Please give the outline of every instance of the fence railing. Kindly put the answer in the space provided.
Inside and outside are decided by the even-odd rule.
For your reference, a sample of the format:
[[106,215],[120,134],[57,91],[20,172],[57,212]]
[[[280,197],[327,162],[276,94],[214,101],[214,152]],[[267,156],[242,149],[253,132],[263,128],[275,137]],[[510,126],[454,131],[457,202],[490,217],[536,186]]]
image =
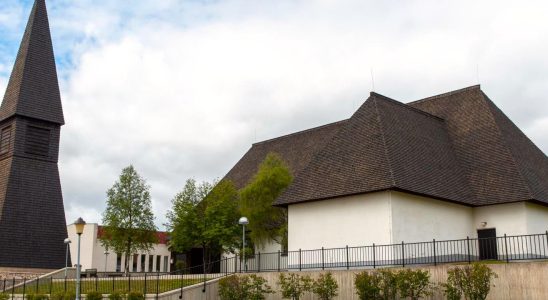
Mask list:
[[[205,286],[206,281],[236,273],[254,272],[289,271],[370,268],[393,266],[406,266],[413,265],[472,262],[482,260],[496,260],[506,262],[524,260],[548,259],[548,231],[543,234],[522,235],[481,238],[470,238],[455,240],[431,241],[423,242],[360,246],[356,247],[326,248],[268,253],[257,253],[243,261],[238,255],[226,258],[202,265],[183,269],[169,273],[132,273],[122,278],[120,273],[114,273],[109,277],[82,278],[80,287],[82,295],[92,290],[105,294],[135,292],[158,295],[164,292],[180,289],[181,295],[185,286],[201,283]],[[25,294],[33,293],[50,294],[68,291],[75,291],[76,281],[75,277],[58,279],[51,277],[18,278],[5,278],[0,281],[0,293]]]

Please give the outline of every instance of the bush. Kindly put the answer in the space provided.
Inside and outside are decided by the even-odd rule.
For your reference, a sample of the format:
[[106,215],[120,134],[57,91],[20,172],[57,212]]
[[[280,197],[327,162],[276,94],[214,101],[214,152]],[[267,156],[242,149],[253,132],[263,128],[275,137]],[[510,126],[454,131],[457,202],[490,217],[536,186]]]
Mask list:
[[101,300],[103,299],[103,295],[101,293],[97,292],[88,292],[86,295],[85,299],[88,300]]
[[478,263],[474,263],[474,264],[462,267],[458,267],[448,270],[448,276],[447,283],[441,285],[444,289],[444,293],[448,299],[452,300],[455,299],[460,299],[462,295],[468,300],[482,300],[486,299],[491,287],[491,280],[498,277],[496,273],[492,271],[489,267],[484,264]]
[[4,293],[0,293],[0,300],[6,300],[10,299],[10,296],[8,294]]
[[374,300],[381,299],[381,291],[379,281],[380,283],[379,277],[376,273],[364,271],[363,272],[356,274],[354,280],[354,285],[357,291],[360,300],[370,300],[368,299]]
[[75,298],[75,293],[72,291],[68,291],[66,292],[57,292],[52,294],[50,298],[50,300],[74,300]]
[[265,294],[269,293],[273,293],[271,287],[267,284],[265,279],[256,275],[244,276],[238,276],[234,275],[221,279],[219,282],[219,297],[223,300],[240,300],[244,299],[251,300],[261,300],[265,299]]
[[280,286],[283,299],[288,299],[299,300],[302,295],[306,292],[311,290],[312,283],[312,279],[308,276],[301,276],[297,274],[293,273],[288,274],[280,273],[279,278],[278,285]]
[[129,300],[144,300],[145,298],[143,294],[144,293],[136,292],[129,292],[127,295],[126,299]]
[[114,292],[112,293],[108,296],[109,300],[124,300],[125,296],[124,298],[125,295],[118,292]]
[[399,294],[400,298],[410,298],[414,300],[426,297],[432,295],[433,284],[430,281],[430,275],[428,271],[405,269],[397,272],[397,287]]
[[28,300],[47,300],[49,299],[48,295],[38,293],[36,294],[28,294],[26,298]]
[[312,291],[322,300],[330,300],[337,296],[338,287],[337,283],[330,272],[324,274],[320,274],[319,278],[312,284]]
[[397,284],[398,280],[397,273],[389,269],[382,269],[377,271],[377,275],[379,278],[379,286],[381,293],[381,299],[391,300],[397,298]]

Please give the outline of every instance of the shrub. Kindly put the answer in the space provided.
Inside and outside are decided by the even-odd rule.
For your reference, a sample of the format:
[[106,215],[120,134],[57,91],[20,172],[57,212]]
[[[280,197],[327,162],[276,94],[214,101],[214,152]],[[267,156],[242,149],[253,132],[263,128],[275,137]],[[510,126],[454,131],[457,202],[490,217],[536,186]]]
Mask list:
[[360,300],[367,300],[371,299],[372,300],[381,299],[381,291],[379,282],[379,278],[376,273],[364,271],[363,272],[356,274],[354,280],[354,285],[357,291]]
[[397,283],[398,279],[397,277],[397,273],[389,269],[382,269],[377,271],[377,275],[379,279],[379,286],[381,293],[381,299],[391,300],[393,299],[397,299]]
[[144,300],[145,298],[143,294],[144,293],[136,292],[129,292],[127,295],[126,299],[129,300]]
[[10,299],[10,296],[8,294],[4,293],[0,293],[0,300],[6,300]]
[[112,293],[108,296],[109,300],[124,300],[125,297],[123,296],[126,296],[118,292],[114,292]]
[[38,293],[36,294],[28,294],[26,298],[28,300],[47,300],[50,298],[47,295]]
[[330,272],[324,274],[320,274],[319,278],[312,284],[312,291],[322,300],[330,300],[337,296],[338,287],[337,283]]
[[103,295],[102,294],[98,292],[94,292],[92,291],[87,293],[85,299],[88,300],[101,300],[103,299]]
[[414,300],[426,297],[432,295],[433,284],[430,281],[430,275],[428,271],[405,269],[397,272],[397,287],[399,294],[400,298],[410,298]]
[[63,292],[62,291],[60,292],[52,293],[50,299],[51,300],[74,300],[75,298],[75,292],[71,291]]
[[484,264],[478,263],[462,267],[458,267],[448,270],[448,276],[447,283],[443,284],[444,289],[444,293],[448,299],[452,300],[455,299],[460,299],[462,295],[468,300],[482,300],[486,299],[491,287],[491,280],[498,277],[496,273],[492,271],[489,267]]
[[219,282],[219,297],[223,300],[240,300],[244,299],[253,300],[261,300],[265,299],[265,294],[269,293],[273,293],[271,287],[267,284],[265,279],[256,275],[242,276],[237,276],[233,275],[222,279]]
[[306,292],[311,291],[312,279],[308,276],[301,276],[297,274],[293,273],[288,274],[280,273],[279,278],[278,285],[280,286],[283,299],[288,299],[299,300],[302,295]]

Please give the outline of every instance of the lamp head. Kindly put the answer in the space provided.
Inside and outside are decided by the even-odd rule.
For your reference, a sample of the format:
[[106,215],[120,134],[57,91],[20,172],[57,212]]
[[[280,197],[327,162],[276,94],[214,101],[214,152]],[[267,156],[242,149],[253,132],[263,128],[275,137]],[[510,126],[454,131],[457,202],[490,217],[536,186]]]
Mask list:
[[247,218],[245,217],[241,217],[239,220],[239,224],[241,225],[245,225],[249,224],[249,222]]
[[64,241],[65,244],[70,244],[71,242],[72,241],[68,238],[65,238]]
[[76,231],[77,234],[79,235],[83,233],[84,227],[86,223],[80,216],[74,223]]

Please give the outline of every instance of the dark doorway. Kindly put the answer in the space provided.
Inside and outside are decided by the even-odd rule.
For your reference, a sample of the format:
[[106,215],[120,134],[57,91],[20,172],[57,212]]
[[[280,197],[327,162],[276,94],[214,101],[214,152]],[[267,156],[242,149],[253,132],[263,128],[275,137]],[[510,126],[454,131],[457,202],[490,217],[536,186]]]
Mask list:
[[495,227],[490,229],[484,229],[478,230],[479,258],[481,260],[498,260],[497,244],[496,235],[496,231]]

